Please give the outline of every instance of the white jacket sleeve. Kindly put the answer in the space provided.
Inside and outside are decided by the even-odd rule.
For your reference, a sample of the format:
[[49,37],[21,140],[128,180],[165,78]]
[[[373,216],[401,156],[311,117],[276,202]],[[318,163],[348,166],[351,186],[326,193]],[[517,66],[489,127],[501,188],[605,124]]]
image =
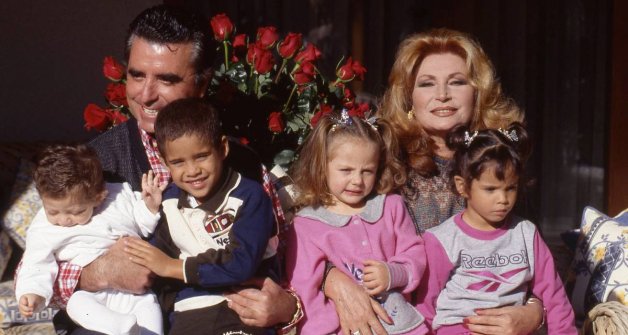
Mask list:
[[34,219],[27,231],[25,251],[23,255],[21,267],[16,277],[16,296],[18,300],[23,294],[30,293],[44,297],[47,305],[49,304],[53,293],[53,284],[57,276],[58,270],[58,266],[54,256],[55,248],[54,241],[60,241],[57,238],[51,239],[51,233],[48,228],[53,226],[48,222],[42,207]]

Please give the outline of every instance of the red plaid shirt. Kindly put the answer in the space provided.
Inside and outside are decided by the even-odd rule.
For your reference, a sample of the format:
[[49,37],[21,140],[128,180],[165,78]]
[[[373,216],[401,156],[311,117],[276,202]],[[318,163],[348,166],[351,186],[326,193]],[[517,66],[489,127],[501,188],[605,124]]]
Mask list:
[[[65,309],[68,301],[70,297],[76,288],[82,269],[80,266],[66,262],[58,263],[59,271],[57,278],[53,286],[53,296],[51,297],[50,306],[59,309]],[[14,276],[14,283],[16,283],[17,275],[22,265],[21,261],[17,266]]]
[[[54,294],[50,302],[59,308],[64,309],[70,297],[77,287],[83,267],[68,262],[59,263],[59,271],[56,282],[54,286]],[[271,181],[270,175],[265,166],[262,165],[263,179],[263,187],[272,200],[274,212],[278,227],[279,246],[277,252],[282,263],[285,247],[285,234],[289,227],[286,221],[277,192]],[[152,169],[160,178],[160,183],[164,182],[167,183],[170,181],[170,174],[166,167],[162,164],[159,153],[157,149],[155,139],[143,130],[140,130],[143,143]]]
[[284,265],[284,254],[287,240],[285,235],[290,227],[288,222],[286,222],[285,216],[281,204],[279,196],[275,187],[272,182],[271,176],[266,167],[262,163],[263,185],[264,189],[271,199],[273,207],[273,211],[276,219],[279,244],[277,250],[280,264]]
[[141,139],[147,155],[151,168],[156,175],[158,175],[160,185],[166,184],[170,182],[171,175],[168,169],[164,165],[157,147],[156,139],[151,135],[142,129],[140,129]]

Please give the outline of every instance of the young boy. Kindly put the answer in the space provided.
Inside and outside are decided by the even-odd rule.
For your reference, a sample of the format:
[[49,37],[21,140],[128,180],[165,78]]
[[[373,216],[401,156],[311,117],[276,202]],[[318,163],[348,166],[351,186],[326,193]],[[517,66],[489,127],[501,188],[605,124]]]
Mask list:
[[241,284],[254,276],[269,276],[277,281],[276,243],[277,239],[271,201],[260,184],[244,177],[224,162],[229,152],[228,140],[222,133],[216,109],[201,99],[183,99],[171,103],[159,112],[155,125],[155,133],[159,150],[171,175],[174,183],[165,191],[163,204],[164,220],[157,228],[153,242],[154,246],[144,241],[137,240],[129,241],[127,245],[131,260],[148,268],[163,278],[156,283],[162,309],[167,313],[171,326],[169,334],[268,334],[264,329],[245,326],[236,313],[231,310],[222,294],[232,285]]
[[[99,158],[93,150],[84,145],[72,146],[60,145],[47,148],[41,155],[34,174],[35,183],[42,200],[43,206],[34,219],[27,233],[26,246],[22,265],[16,279],[16,294],[21,314],[27,317],[48,305],[53,293],[53,284],[58,272],[57,261],[68,261],[81,266],[85,266],[107,251],[119,237],[126,236],[146,237],[154,231],[160,216],[159,211],[163,188],[158,187],[158,179],[150,172],[142,178],[142,194],[133,192],[129,184],[105,184]],[[77,291],[71,297],[67,305],[67,312],[73,320],[88,329],[109,334],[136,334],[141,333],[162,334],[161,312],[154,294],[135,295],[113,290],[95,292]]]

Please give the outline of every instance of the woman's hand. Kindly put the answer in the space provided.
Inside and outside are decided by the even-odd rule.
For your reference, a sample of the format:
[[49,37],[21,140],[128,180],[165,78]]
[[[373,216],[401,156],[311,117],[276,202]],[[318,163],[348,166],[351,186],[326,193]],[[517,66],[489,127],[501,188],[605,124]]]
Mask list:
[[283,323],[289,323],[296,311],[297,305],[295,298],[270,278],[255,278],[242,285],[251,285],[256,288],[244,287],[239,287],[233,288],[234,292],[224,295],[228,300],[228,306],[238,314],[243,323],[250,326],[263,327],[271,327]]
[[476,315],[465,318],[465,324],[470,331],[475,335],[510,335],[529,334],[534,332],[540,325],[543,319],[543,308],[541,303],[529,303],[523,306],[511,306],[491,309],[477,310]]
[[334,301],[342,330],[344,335],[349,335],[353,332],[359,331],[361,335],[373,335],[371,334],[383,335],[387,334],[377,316],[389,324],[393,323],[381,305],[367,294],[364,288],[358,285],[350,278],[334,267],[329,272],[326,278],[325,285],[325,295]]

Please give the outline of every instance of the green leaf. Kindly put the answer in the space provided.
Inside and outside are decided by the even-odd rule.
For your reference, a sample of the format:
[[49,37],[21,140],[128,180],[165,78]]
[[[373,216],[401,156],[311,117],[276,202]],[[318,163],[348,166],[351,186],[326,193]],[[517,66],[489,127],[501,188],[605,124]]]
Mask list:
[[268,86],[272,84],[271,72],[268,73],[263,75],[259,75],[257,79],[259,87],[258,92],[258,98],[260,98],[265,95],[268,91],[267,85]]

